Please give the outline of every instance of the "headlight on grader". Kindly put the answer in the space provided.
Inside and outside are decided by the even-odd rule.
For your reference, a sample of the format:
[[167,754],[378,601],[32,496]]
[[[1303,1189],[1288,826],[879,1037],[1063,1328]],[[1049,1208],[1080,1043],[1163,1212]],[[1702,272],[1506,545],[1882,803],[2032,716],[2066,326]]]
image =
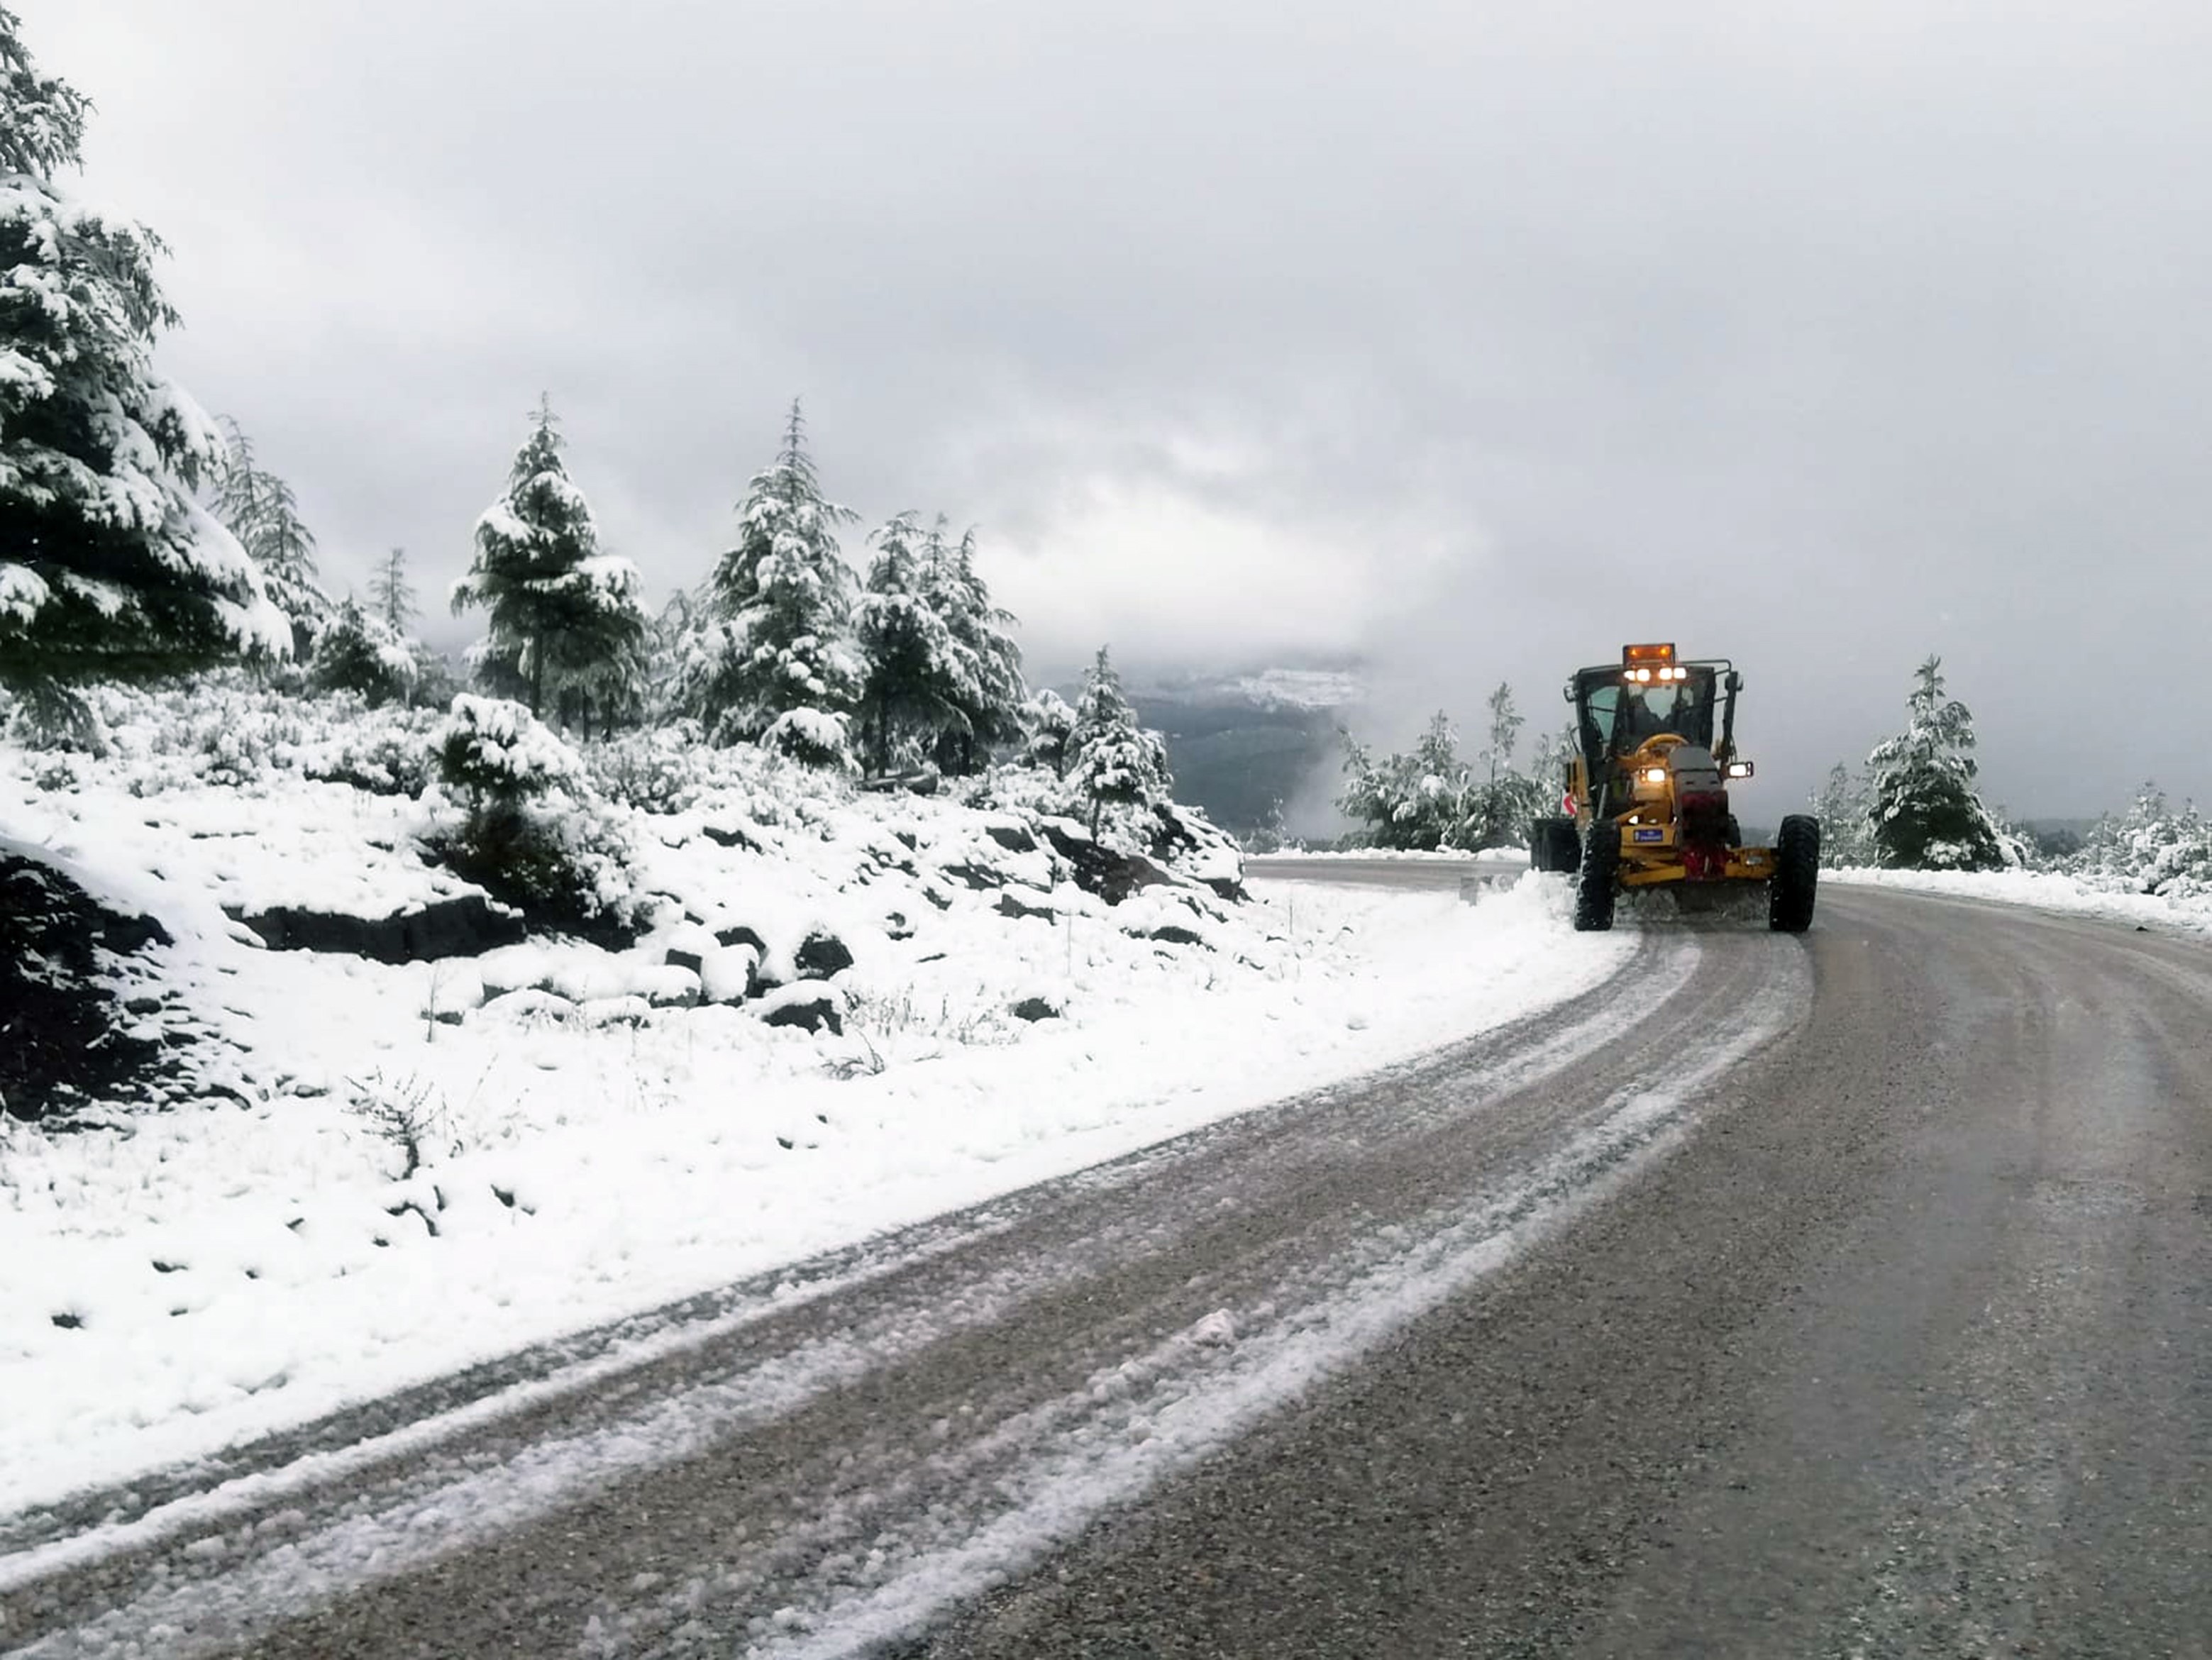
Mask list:
[[1652,767],[1642,769],[1637,774],[1639,781],[1648,784],[1658,785],[1666,783],[1668,776],[1668,769],[1663,767]]
[[1731,779],[1743,779],[1752,777],[1755,772],[1753,763],[1745,760],[1730,761],[1726,766],[1726,775]]

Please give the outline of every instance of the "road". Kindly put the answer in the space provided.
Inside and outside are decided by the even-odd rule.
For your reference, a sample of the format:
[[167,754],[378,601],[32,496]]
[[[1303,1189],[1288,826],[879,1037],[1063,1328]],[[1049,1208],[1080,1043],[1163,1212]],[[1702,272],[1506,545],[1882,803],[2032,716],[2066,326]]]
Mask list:
[[[0,1643],[25,1656],[2212,1656],[2212,950],[2118,927],[1886,891],[1831,887],[1810,934],[1655,923],[1613,983],[1513,1027],[817,1264],[235,1454],[227,1463],[0,1527]],[[1456,883],[1452,866],[1327,863],[1327,878]]]

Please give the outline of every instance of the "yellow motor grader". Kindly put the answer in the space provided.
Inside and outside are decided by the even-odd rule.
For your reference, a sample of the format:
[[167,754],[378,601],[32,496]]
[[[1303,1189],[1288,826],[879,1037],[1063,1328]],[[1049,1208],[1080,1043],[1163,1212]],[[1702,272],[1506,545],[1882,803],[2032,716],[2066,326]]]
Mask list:
[[1747,847],[1729,805],[1728,783],[1753,776],[1753,764],[1737,754],[1733,729],[1741,678],[1728,660],[1680,660],[1672,643],[1625,646],[1620,662],[1577,671],[1565,690],[1575,713],[1576,752],[1565,772],[1563,817],[1539,818],[1531,828],[1531,863],[1539,870],[1572,873],[1577,881],[1573,924],[1579,932],[1610,929],[1619,894],[1667,889],[1683,909],[1708,909],[1756,884],[1765,888],[1769,925],[1774,931],[1803,932],[1813,920],[1820,859],[1820,823],[1808,814],[1784,817],[1774,847]]

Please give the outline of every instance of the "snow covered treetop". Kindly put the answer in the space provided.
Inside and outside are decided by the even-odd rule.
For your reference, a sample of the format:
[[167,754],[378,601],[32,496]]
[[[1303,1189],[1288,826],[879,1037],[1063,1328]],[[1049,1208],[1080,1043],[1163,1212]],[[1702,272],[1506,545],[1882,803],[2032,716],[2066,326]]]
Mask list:
[[88,100],[58,78],[40,76],[20,39],[20,21],[12,9],[0,5],[0,171],[46,178],[66,167],[78,166]]

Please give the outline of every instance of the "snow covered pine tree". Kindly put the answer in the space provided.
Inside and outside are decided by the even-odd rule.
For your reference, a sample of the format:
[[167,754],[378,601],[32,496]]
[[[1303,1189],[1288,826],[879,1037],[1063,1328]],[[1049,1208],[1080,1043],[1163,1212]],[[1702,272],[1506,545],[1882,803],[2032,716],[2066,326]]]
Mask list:
[[290,622],[295,657],[304,660],[330,617],[333,603],[319,584],[313,537],[301,520],[292,489],[281,477],[260,467],[249,439],[234,419],[218,418],[226,439],[226,453],[216,495],[216,513],[241,543],[259,572],[268,596]]
[[851,634],[856,579],[837,546],[836,526],[857,518],[850,510],[824,500],[805,443],[800,407],[793,401],[782,449],[772,466],[752,479],[738,510],[739,538],[711,573],[705,598],[705,626],[690,646],[685,700],[717,742],[757,739],[811,765],[841,766],[851,763],[846,725],[860,696],[864,673]]
[[1021,713],[1025,733],[1021,755],[1025,764],[1050,769],[1059,777],[1065,778],[1071,758],[1071,743],[1076,723],[1075,712],[1056,691],[1042,687],[1028,700]]
[[217,475],[224,453],[221,434],[191,398],[155,372],[150,356],[156,331],[177,322],[154,277],[160,241],[148,229],[73,203],[52,180],[79,162],[87,101],[64,82],[40,76],[21,41],[15,13],[0,5],[0,683],[62,716],[83,713],[64,689],[74,682],[175,673],[241,658],[278,658],[290,648],[287,621],[269,600],[245,549],[195,501],[197,487]]
[[981,770],[994,749],[1018,742],[1028,729],[1024,717],[1027,690],[1021,670],[1021,654],[1010,633],[1016,618],[994,605],[987,586],[975,568],[975,538],[971,528],[955,546],[946,544],[941,516],[926,540],[922,592],[952,636],[959,669],[954,700],[962,721],[939,733],[936,757],[940,769],[950,775],[968,775]]
[[596,527],[587,502],[567,475],[550,400],[543,403],[513,465],[507,489],[478,520],[472,568],[452,587],[451,603],[455,614],[479,605],[490,611],[486,658],[505,663],[525,687],[532,714],[542,712],[549,690],[587,720],[596,712],[604,727],[633,692],[641,696],[647,617],[640,598],[641,581],[631,561],[599,552]]
[[1446,714],[1439,709],[1411,753],[1394,754],[1378,762],[1347,733],[1342,734],[1347,754],[1344,768],[1350,779],[1336,805],[1349,817],[1366,822],[1374,846],[1395,850],[1432,850],[1456,844],[1468,818],[1468,804],[1474,789],[1469,770],[1456,755],[1457,737]]
[[318,690],[353,691],[362,694],[371,707],[406,699],[418,676],[418,664],[408,642],[389,627],[381,616],[349,597],[331,611],[318,638],[308,675],[309,684]]
[[1878,861],[1883,867],[1944,870],[1992,870],[2018,864],[2017,854],[1972,787],[1978,766],[1970,753],[1975,744],[1972,714],[1961,702],[1946,699],[1940,658],[1932,654],[1916,672],[1917,684],[1909,698],[1910,721],[1906,731],[1878,745],[1868,760],[1869,824]]
[[1142,728],[1111,665],[1107,648],[1101,646],[1075,708],[1075,725],[1068,741],[1069,764],[1066,780],[1072,797],[1088,806],[1091,828],[1096,836],[1109,818],[1147,819],[1172,797],[1164,743],[1159,734]]
[[1473,851],[1519,846],[1528,841],[1531,823],[1542,810],[1543,791],[1535,780],[1513,768],[1512,760],[1518,730],[1524,721],[1515,709],[1509,684],[1501,682],[1486,701],[1490,719],[1488,745],[1480,757],[1485,775],[1468,787],[1465,813],[1450,843]]
[[866,668],[859,708],[863,758],[869,770],[883,775],[933,757],[941,735],[968,722],[962,706],[963,671],[952,633],[925,591],[921,535],[914,514],[899,514],[872,535],[877,552],[854,614],[855,636]]
[[942,520],[925,535],[910,512],[896,516],[871,538],[878,550],[855,613],[855,636],[866,666],[860,708],[868,763],[878,773],[927,762],[942,774],[962,776],[978,770],[994,749],[1021,739],[1025,731],[1019,652],[1006,631],[1013,618],[992,605],[987,587],[974,569],[973,533],[954,548],[944,538]]
[[1854,776],[1845,764],[1836,763],[1812,804],[1821,825],[1822,864],[1833,869],[1867,864],[1873,856],[1867,779],[1863,775]]
[[394,546],[370,579],[370,593],[378,617],[394,635],[405,639],[416,617],[416,594],[406,578],[404,549]]

